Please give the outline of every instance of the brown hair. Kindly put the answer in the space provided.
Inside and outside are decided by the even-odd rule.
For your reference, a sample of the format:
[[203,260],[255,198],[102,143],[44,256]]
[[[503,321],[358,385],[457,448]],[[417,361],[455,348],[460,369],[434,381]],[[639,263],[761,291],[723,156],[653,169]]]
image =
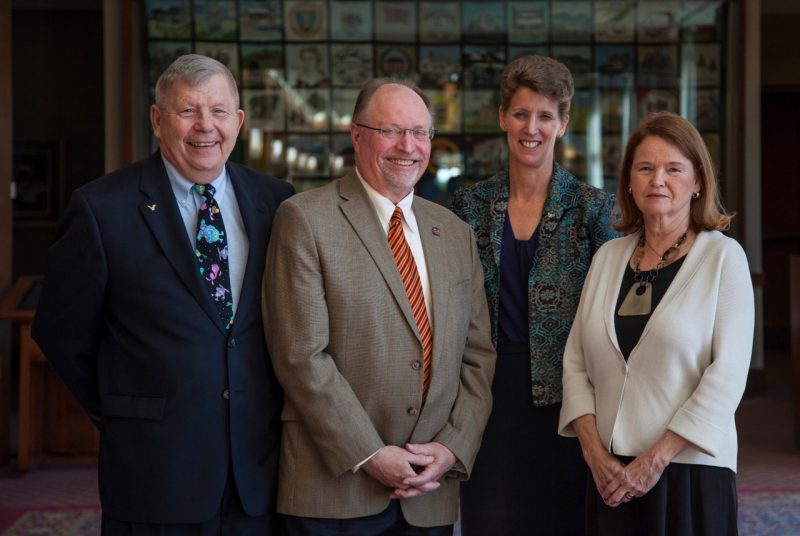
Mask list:
[[656,136],[675,146],[691,163],[697,179],[700,184],[699,197],[691,199],[690,214],[690,226],[696,232],[707,230],[727,230],[735,213],[726,212],[721,202],[715,173],[709,152],[698,131],[690,122],[678,115],[668,112],[658,112],[648,116],[636,127],[627,144],[622,164],[616,202],[621,218],[614,228],[630,234],[643,226],[642,215],[629,192],[632,165],[636,150],[647,137]]
[[353,122],[359,121],[361,116],[368,105],[372,97],[379,88],[388,85],[399,85],[411,89],[421,98],[433,120],[432,105],[430,100],[415,83],[409,80],[384,77],[382,78],[376,78],[369,80],[363,84],[357,97],[352,117]]
[[501,77],[501,110],[507,111],[514,95],[519,89],[525,87],[546,97],[557,101],[559,115],[562,120],[568,115],[574,90],[573,78],[568,68],[562,63],[549,57],[533,55],[526,55],[515,60],[505,67]]

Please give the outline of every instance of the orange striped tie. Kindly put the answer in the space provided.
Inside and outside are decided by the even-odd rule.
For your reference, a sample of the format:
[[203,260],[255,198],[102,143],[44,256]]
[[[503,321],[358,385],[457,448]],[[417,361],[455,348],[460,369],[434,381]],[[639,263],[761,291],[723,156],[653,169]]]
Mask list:
[[392,215],[388,232],[388,240],[404,285],[418,329],[420,336],[423,353],[423,405],[426,398],[430,384],[432,353],[432,335],[420,279],[413,255],[404,235],[402,225],[403,213],[401,207],[396,207]]

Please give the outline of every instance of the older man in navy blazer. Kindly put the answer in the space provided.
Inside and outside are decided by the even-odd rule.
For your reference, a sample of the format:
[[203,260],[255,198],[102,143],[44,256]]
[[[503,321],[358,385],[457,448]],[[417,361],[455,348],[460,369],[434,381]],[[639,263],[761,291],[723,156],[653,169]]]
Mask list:
[[259,294],[273,215],[280,203],[294,192],[289,184],[227,161],[244,120],[234,79],[224,65],[205,56],[189,55],[177,59],[159,78],[150,117],[160,150],[152,156],[75,190],[49,254],[47,276],[32,331],[36,341],[101,432],[99,479],[104,534],[274,534],[276,479],[282,397],[264,341]]

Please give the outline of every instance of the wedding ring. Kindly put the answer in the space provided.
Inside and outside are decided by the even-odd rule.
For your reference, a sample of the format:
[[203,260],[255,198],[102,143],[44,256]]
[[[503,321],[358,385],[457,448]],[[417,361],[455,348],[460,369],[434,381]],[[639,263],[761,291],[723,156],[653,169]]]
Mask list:
[[626,492],[625,497],[625,499],[629,501],[633,499],[634,497],[635,496],[631,493],[630,492]]

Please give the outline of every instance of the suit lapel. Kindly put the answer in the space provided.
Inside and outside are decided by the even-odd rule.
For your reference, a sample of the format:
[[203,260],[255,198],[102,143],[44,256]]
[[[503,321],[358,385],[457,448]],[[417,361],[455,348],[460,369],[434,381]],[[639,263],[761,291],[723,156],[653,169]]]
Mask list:
[[246,319],[247,313],[253,309],[253,301],[260,299],[260,292],[245,291],[245,289],[260,289],[263,272],[258,266],[262,266],[266,254],[267,240],[267,234],[261,231],[266,207],[254,203],[251,190],[247,188],[245,177],[235,172],[233,168],[227,166],[229,177],[235,192],[238,205],[249,244],[248,253],[239,300],[234,321],[234,329]]
[[226,331],[200,276],[192,251],[191,245],[159,151],[144,166],[140,182],[140,189],[146,198],[138,208],[165,256],[187,288],[222,333]]
[[[431,300],[431,307],[428,313],[432,323],[433,339],[433,371],[438,369],[437,363],[441,360],[441,351],[445,346],[445,328],[449,305],[449,284],[450,280],[446,255],[445,246],[447,239],[446,230],[424,203],[418,203],[415,198],[414,211],[425,257],[430,286]],[[437,380],[437,375],[433,374],[431,381],[433,390],[433,382]]]
[[360,183],[357,175],[353,172],[342,178],[339,187],[339,192],[344,201],[339,207],[351,225],[354,231],[369,253],[382,275],[392,295],[400,307],[407,321],[419,339],[419,334],[409,301],[393,256],[389,247],[386,232],[382,229],[374,208],[366,192]]

